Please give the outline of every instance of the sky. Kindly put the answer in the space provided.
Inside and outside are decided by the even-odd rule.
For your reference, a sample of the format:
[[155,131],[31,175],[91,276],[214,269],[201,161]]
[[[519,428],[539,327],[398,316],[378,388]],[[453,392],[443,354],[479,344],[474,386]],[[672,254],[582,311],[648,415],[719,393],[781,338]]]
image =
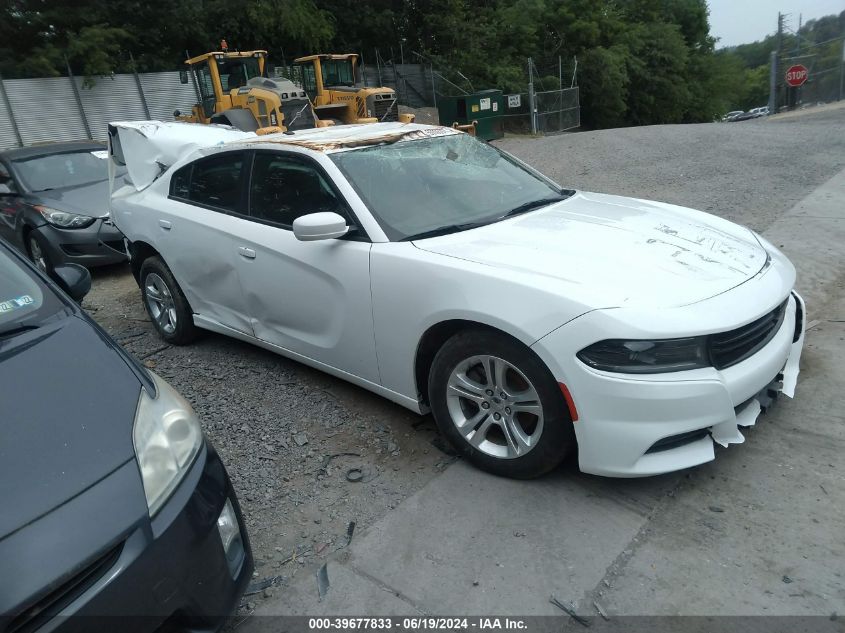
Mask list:
[[845,9],[845,0],[709,0],[711,35],[718,38],[717,48],[753,42],[761,39],[777,30],[777,18],[778,12],[789,14],[786,25],[794,30],[798,28],[799,14],[802,14],[804,22],[827,15],[839,13]]

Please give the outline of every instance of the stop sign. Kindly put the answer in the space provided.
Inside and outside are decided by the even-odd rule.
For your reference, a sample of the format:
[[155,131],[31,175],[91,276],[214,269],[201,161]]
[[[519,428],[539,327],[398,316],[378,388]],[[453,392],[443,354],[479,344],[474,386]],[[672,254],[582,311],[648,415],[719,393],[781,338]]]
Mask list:
[[787,84],[793,87],[797,87],[802,85],[807,81],[808,75],[808,71],[806,67],[800,64],[796,64],[788,68],[785,77]]

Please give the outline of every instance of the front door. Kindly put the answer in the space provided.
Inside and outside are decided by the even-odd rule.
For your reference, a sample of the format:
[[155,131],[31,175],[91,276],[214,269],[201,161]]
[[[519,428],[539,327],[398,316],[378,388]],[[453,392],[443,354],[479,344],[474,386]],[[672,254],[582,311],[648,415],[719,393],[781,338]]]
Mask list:
[[235,246],[239,254],[239,275],[256,337],[265,341],[375,383],[379,382],[374,340],[369,273],[370,243],[353,234],[345,238],[308,242],[298,241],[292,232],[292,222],[299,216],[322,211],[333,211],[345,216],[351,223],[351,215],[341,197],[331,185],[328,178],[313,161],[295,155],[269,151],[257,151],[254,158],[249,191],[249,213],[251,222],[237,237]]

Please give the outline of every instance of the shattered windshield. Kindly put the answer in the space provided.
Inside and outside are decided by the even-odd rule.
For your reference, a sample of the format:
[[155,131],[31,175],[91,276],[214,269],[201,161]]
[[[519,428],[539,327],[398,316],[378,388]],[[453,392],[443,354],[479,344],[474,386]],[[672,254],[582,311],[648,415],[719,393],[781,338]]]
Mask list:
[[494,148],[466,134],[453,134],[429,139],[406,141],[330,154],[331,158],[349,180],[392,241],[415,239],[462,230],[489,223],[563,199],[569,195],[527,169]]

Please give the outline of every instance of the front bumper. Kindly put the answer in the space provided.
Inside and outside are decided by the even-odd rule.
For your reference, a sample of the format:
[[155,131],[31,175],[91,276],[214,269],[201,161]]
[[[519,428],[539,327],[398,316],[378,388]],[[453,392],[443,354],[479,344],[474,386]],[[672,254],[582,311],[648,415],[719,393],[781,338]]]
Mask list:
[[[114,561],[86,591],[49,621],[33,623],[40,625],[39,631],[59,631],[63,633],[99,630],[119,630],[123,632],[173,630],[218,631],[236,607],[252,576],[253,564],[251,549],[238,503],[225,468],[211,445],[206,442],[206,447],[173,496],[153,519],[136,526],[117,546]],[[230,565],[224,552],[217,522],[227,500],[231,501],[240,531],[243,552],[234,565]]]
[[75,263],[88,267],[93,267],[119,263],[127,261],[122,233],[108,220],[98,219],[91,226],[83,229],[63,229],[49,224],[45,224],[33,230],[42,236],[48,245],[48,256],[53,264]]
[[[568,386],[579,416],[574,426],[578,444],[579,464],[582,471],[593,474],[622,477],[634,477],[660,474],[694,466],[715,459],[714,442],[724,446],[745,441],[738,427],[753,425],[761,410],[768,406],[770,397],[782,392],[790,397],[794,395],[800,356],[804,341],[805,304],[796,292],[790,296],[783,324],[768,344],[746,360],[722,370],[707,368],[669,374],[627,375],[594,370],[576,359],[553,373],[557,379]],[[543,356],[549,356],[559,346],[554,337],[535,348]]]

